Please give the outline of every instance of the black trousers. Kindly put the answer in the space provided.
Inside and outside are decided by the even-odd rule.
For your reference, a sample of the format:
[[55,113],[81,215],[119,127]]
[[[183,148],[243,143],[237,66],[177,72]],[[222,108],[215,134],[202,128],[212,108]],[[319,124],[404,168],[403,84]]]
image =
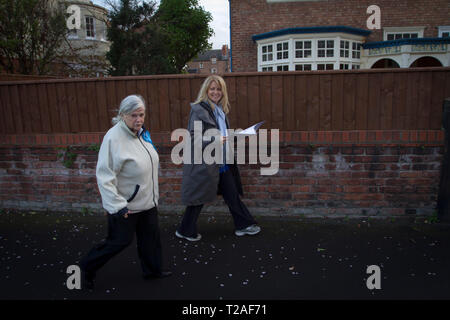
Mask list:
[[[222,191],[223,198],[229,209],[232,215],[235,227],[238,230],[243,229],[251,225],[256,224],[256,222],[249,212],[244,203],[242,202],[232,174],[230,170],[220,173],[219,184]],[[197,235],[197,221],[203,205],[204,204],[192,206],[187,206],[182,221],[178,229],[179,233],[185,236],[194,237]]]
[[86,256],[81,260],[80,265],[81,269],[86,273],[88,277],[95,277],[96,272],[112,258],[122,251],[132,243],[135,232],[137,237],[137,246],[138,254],[144,276],[152,274],[157,274],[161,273],[162,255],[159,226],[158,223],[158,212],[156,207],[149,210],[137,213],[129,214],[127,219],[119,215],[112,215],[108,214],[108,234],[106,240],[98,245],[94,246]]

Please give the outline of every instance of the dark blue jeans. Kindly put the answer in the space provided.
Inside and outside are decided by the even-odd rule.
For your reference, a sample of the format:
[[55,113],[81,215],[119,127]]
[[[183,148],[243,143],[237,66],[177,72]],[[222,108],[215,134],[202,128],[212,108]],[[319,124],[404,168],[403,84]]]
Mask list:
[[[249,212],[246,206],[241,200],[232,174],[230,170],[228,170],[220,174],[219,184],[222,191],[223,198],[228,207],[233,218],[234,224],[237,230],[243,229],[251,225],[256,224],[256,222]],[[197,221],[203,205],[191,206],[188,205],[184,213],[182,221],[178,229],[179,233],[185,236],[194,237],[197,235]]]

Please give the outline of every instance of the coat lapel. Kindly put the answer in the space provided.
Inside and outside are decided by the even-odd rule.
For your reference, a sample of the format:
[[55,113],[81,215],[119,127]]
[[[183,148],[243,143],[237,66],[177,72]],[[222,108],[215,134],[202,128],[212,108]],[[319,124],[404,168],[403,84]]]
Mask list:
[[201,103],[200,101],[200,106],[206,110],[209,114],[211,118],[214,122],[216,126],[216,128],[219,128],[219,126],[217,122],[216,118],[213,111],[209,105],[209,104],[206,103],[202,101]]

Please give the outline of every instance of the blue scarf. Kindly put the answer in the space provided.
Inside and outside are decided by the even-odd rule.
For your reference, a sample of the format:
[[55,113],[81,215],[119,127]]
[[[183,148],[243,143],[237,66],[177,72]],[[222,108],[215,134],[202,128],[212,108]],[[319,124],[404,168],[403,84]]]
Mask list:
[[142,136],[143,140],[147,142],[152,144],[152,145],[155,149],[156,151],[157,149],[153,143],[151,139],[151,137],[149,131],[144,128],[145,127],[142,127],[141,138]]
[[[226,116],[221,106],[219,106],[216,104],[214,104],[215,107],[213,112],[215,116],[218,123],[220,132],[223,136],[227,136]],[[226,157],[226,141],[223,147],[224,153],[224,164],[219,167],[219,173],[223,173],[227,171],[229,168],[227,164],[225,163]]]

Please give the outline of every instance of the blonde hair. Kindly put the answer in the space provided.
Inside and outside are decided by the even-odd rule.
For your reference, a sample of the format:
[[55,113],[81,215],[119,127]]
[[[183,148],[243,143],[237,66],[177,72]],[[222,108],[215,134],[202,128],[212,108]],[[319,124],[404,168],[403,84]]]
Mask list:
[[140,107],[143,107],[145,110],[145,102],[144,98],[140,95],[135,94],[137,95],[130,95],[123,99],[120,105],[117,116],[112,119],[112,124],[114,125],[118,123],[122,118],[123,115],[129,114],[133,112]]
[[202,85],[196,100],[194,103],[199,103],[205,101],[209,103],[212,108],[214,108],[214,104],[212,102],[208,97],[208,90],[212,82],[216,82],[220,87],[222,91],[222,97],[219,102],[222,107],[225,114],[228,114],[230,110],[230,106],[227,91],[226,84],[223,78],[217,75],[211,75],[206,78]]

